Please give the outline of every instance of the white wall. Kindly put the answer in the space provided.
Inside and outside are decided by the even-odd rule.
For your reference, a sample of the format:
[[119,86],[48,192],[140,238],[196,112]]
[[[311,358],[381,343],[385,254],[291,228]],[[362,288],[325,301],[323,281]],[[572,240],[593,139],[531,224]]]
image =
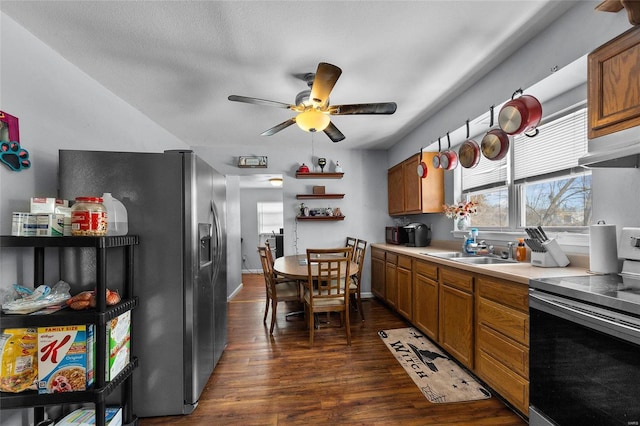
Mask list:
[[[630,28],[626,12],[614,13],[596,12],[594,8],[600,0],[579,2],[550,26],[468,89],[462,95],[451,100],[432,117],[424,122],[389,150],[388,168],[424,148],[429,151],[438,151],[437,138],[464,125],[467,118],[473,119],[488,111],[489,106],[506,101],[517,88],[527,88],[549,76],[553,67],[564,67]],[[608,223],[629,226],[640,226],[640,216],[637,212],[640,204],[640,170],[594,170],[593,176],[594,219],[604,219]],[[432,224],[434,239],[445,240],[452,238],[453,221],[440,214],[417,215],[410,219]],[[445,172],[446,203],[453,203],[453,172]],[[623,181],[625,190],[621,188]]]

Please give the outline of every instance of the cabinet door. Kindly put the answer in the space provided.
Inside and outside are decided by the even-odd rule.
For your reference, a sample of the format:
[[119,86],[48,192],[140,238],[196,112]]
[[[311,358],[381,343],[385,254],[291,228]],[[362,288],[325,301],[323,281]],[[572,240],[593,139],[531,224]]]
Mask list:
[[438,341],[438,293],[437,266],[425,262],[415,261],[413,284],[414,291],[413,318],[414,324],[423,332],[434,341]]
[[385,267],[385,252],[374,248],[371,252],[371,285],[372,293],[377,297],[384,300],[385,298],[385,276],[386,272]]
[[404,213],[405,209],[404,204],[404,193],[403,172],[402,163],[401,163],[388,170],[388,211],[390,215]]
[[588,102],[589,130],[588,135],[590,139],[640,125],[640,66],[640,26],[631,29],[595,50],[588,57]]
[[398,293],[397,302],[397,311],[407,319],[411,321],[412,319],[412,280],[411,261],[410,257],[400,256],[398,257],[397,276],[396,274],[397,295]]
[[421,160],[419,154],[408,159],[403,162],[404,199],[405,213],[422,213],[422,195],[421,188],[423,179],[417,175],[417,167]]
[[[428,169],[428,173],[427,177],[423,179],[419,179],[420,187],[419,193],[421,198],[421,213],[441,213],[444,202],[444,169],[436,169],[432,168],[433,158],[438,153],[430,152],[423,152],[421,155],[422,161],[427,164]],[[413,174],[417,176],[416,169],[414,166]]]
[[396,310],[398,294],[397,289],[397,268],[396,264],[388,261],[387,260],[385,268],[385,297],[388,305]]
[[459,361],[469,368],[473,369],[473,341],[474,337],[473,328],[473,293],[467,289],[473,289],[473,277],[457,271],[442,269],[439,296],[439,330],[440,344]]

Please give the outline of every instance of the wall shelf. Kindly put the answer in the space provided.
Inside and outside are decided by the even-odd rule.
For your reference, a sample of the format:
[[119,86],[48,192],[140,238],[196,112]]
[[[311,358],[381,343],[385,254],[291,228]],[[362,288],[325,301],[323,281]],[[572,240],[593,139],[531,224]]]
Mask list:
[[345,216],[297,216],[297,220],[304,221],[339,221],[344,220]]
[[310,172],[304,173],[296,172],[296,178],[299,179],[315,179],[319,178],[332,179],[340,179],[343,177],[344,173],[322,173]]
[[345,194],[297,194],[296,197],[298,199],[343,199]]

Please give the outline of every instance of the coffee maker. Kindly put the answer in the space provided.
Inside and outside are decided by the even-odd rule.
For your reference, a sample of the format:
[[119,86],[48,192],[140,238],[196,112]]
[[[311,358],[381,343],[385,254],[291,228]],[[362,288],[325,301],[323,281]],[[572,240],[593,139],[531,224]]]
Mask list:
[[422,223],[415,222],[404,226],[404,229],[407,231],[408,241],[405,246],[412,247],[424,247],[429,245],[431,241],[431,231],[430,227]]

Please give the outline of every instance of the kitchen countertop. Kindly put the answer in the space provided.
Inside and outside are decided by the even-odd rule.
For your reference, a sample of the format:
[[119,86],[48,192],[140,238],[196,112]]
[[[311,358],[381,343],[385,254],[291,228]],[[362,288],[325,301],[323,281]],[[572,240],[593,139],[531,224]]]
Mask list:
[[[524,284],[528,284],[530,279],[571,276],[590,275],[587,271],[588,267],[588,256],[568,256],[571,262],[569,266],[565,267],[548,268],[532,266],[529,262],[502,264],[493,264],[483,265],[462,263],[452,260],[421,254],[422,253],[430,253],[460,251],[459,242],[437,241],[426,247],[410,247],[381,243],[374,243],[370,246],[377,248],[447,266],[453,267],[471,272],[483,274]],[[455,243],[455,249],[451,243]]]

